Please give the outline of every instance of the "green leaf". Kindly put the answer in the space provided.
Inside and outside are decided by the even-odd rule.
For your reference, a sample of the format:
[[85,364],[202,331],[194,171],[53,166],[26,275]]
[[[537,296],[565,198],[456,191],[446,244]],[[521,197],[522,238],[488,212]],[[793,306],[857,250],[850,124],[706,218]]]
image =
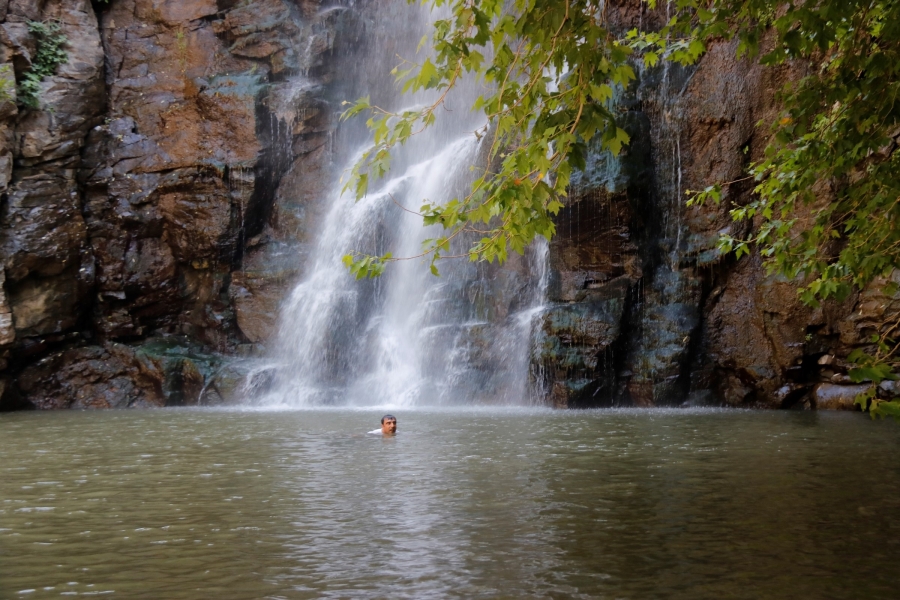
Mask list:
[[361,199],[366,195],[368,187],[368,174],[362,173],[358,174],[355,187],[355,198],[357,201]]
[[438,78],[438,73],[435,66],[430,59],[426,59],[420,68],[419,75],[417,79],[417,88],[428,88],[433,86]]
[[597,85],[591,84],[590,88],[591,90],[591,94],[595,101],[600,102],[605,102],[613,97],[613,91],[611,86],[607,84],[603,84]]

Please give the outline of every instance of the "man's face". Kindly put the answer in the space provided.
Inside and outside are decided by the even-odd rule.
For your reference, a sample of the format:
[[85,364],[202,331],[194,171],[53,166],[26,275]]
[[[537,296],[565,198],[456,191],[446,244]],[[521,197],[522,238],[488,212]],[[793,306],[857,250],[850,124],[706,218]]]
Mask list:
[[396,433],[397,423],[395,419],[385,419],[382,424],[382,432],[385,434],[392,434]]

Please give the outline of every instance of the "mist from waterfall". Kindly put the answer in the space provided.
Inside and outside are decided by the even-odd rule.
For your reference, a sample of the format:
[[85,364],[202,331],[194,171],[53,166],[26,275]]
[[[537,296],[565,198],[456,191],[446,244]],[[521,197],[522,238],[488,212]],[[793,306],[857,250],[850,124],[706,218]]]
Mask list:
[[[424,203],[442,203],[464,195],[475,168],[484,162],[486,149],[473,132],[484,125],[484,116],[467,109],[483,89],[473,82],[464,82],[449,96],[436,125],[394,152],[391,171],[380,181],[370,181],[368,194],[356,203],[351,192],[341,193],[342,182],[336,177],[304,276],[283,302],[274,347],[276,363],[273,387],[260,403],[293,406],[344,405],[386,405],[533,404],[538,396],[530,371],[534,322],[538,319],[546,285],[546,244],[535,244],[526,256],[512,258],[504,267],[454,258],[440,262],[441,278],[431,275],[426,258],[411,258],[421,254],[424,240],[441,236],[440,226],[424,227],[418,208]],[[430,32],[435,14],[403,0],[394,0],[374,6],[358,6],[364,25],[353,64],[339,73],[348,100],[369,95],[373,104],[394,111],[435,101],[434,93],[403,95],[389,73],[401,58],[422,62],[425,52],[415,49],[423,35]],[[346,174],[371,143],[371,136],[358,120],[342,125],[337,133],[336,172]],[[390,264],[382,278],[357,281],[342,263],[342,255],[354,252],[410,258]],[[472,240],[463,240],[456,251]]]

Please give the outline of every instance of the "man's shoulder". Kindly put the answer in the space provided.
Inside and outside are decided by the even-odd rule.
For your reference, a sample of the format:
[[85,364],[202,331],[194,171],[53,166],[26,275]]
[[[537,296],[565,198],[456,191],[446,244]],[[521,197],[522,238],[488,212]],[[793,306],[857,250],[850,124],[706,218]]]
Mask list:
[[382,432],[381,428],[377,429],[367,432],[369,434],[381,434]]

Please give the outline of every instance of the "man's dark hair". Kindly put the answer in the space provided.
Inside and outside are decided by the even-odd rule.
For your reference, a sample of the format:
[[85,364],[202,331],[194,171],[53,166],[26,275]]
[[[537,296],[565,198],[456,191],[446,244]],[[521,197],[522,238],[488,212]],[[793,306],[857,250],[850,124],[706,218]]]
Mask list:
[[381,419],[381,424],[383,425],[386,419],[387,421],[388,419],[396,421],[396,417],[392,416],[394,415],[384,415]]

